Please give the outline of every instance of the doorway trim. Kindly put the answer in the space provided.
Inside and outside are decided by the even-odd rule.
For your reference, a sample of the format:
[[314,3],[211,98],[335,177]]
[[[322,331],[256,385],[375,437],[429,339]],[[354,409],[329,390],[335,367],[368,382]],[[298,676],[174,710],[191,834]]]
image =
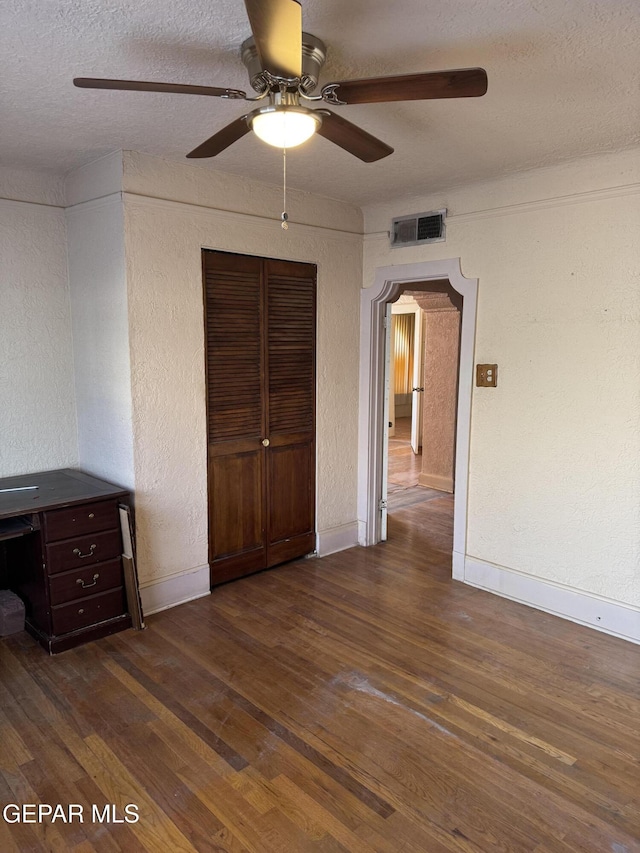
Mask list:
[[378,507],[382,483],[383,401],[384,367],[384,320],[386,304],[396,299],[403,290],[419,283],[446,279],[464,299],[461,325],[455,467],[454,519],[452,574],[453,579],[463,580],[466,545],[470,430],[478,280],[465,278],[461,272],[461,258],[453,258],[377,268],[372,286],[362,290],[361,297],[358,493],[358,540],[361,545],[373,545],[380,541],[380,513]]

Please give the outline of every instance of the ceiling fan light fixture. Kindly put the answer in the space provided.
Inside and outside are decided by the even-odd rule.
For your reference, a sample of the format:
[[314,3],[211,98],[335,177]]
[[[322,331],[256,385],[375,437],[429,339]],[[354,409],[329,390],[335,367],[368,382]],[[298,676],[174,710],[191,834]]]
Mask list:
[[278,148],[289,148],[298,146],[309,139],[320,127],[322,119],[318,112],[301,107],[283,106],[277,105],[264,107],[253,113],[249,118],[249,124],[254,133],[264,142]]

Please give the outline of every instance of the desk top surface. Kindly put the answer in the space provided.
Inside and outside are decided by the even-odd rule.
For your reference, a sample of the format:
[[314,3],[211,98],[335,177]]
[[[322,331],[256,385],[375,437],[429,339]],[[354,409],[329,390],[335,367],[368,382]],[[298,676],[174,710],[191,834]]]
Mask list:
[[[96,499],[108,497],[121,497],[129,494],[128,490],[94,477],[76,469],[61,469],[3,478],[0,479],[0,519],[33,513],[74,504],[85,503]],[[2,491],[8,489],[20,491]],[[38,488],[24,488],[34,486]]]

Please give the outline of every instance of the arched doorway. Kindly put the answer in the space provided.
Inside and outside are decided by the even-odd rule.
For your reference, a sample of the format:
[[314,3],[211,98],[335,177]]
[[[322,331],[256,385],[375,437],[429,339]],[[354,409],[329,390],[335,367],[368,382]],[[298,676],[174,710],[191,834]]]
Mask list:
[[378,268],[372,286],[362,291],[361,299],[360,400],[358,496],[359,542],[363,545],[370,545],[380,541],[381,517],[379,504],[383,479],[382,446],[384,435],[384,365],[385,345],[384,322],[387,304],[395,300],[402,291],[416,289],[417,284],[446,280],[463,299],[464,304],[460,334],[460,358],[456,439],[454,520],[452,571],[453,578],[463,579],[466,544],[468,475],[471,401],[478,281],[462,276],[459,259],[442,260]]

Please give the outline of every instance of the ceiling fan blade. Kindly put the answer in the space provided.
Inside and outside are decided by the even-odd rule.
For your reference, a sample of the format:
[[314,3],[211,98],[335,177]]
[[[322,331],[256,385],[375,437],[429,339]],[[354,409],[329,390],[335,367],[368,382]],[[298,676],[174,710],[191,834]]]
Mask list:
[[320,111],[323,117],[322,123],[317,133],[365,162],[373,162],[383,158],[393,153],[393,148],[340,116],[322,108]]
[[246,120],[246,116],[242,116],[231,123],[221,130],[216,133],[196,148],[186,155],[189,158],[206,158],[215,156],[248,133],[250,128]]
[[487,74],[483,68],[454,69],[453,70],[346,81],[324,85],[321,96],[329,103],[359,104],[431,99],[471,97],[479,97],[487,92]]
[[302,76],[302,12],[299,0],[245,0],[245,5],[255,43],[262,69],[277,77],[296,78]]
[[74,78],[73,82],[76,87],[98,89],[140,91],[151,92],[174,93],[214,96],[231,99],[246,99],[246,92],[238,90],[195,85],[123,80],[115,80],[95,78]]

